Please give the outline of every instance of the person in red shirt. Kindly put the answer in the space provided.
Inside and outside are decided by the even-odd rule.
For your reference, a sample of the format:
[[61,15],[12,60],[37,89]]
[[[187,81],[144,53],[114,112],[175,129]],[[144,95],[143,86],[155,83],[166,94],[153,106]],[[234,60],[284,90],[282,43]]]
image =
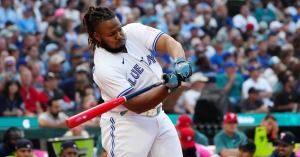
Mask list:
[[25,111],[25,116],[35,116],[38,114],[43,112],[42,108],[40,104],[38,96],[39,96],[39,92],[32,86],[32,75],[31,71],[27,68],[26,67],[22,67],[20,70],[21,86],[21,90],[20,90],[22,98],[23,98]]

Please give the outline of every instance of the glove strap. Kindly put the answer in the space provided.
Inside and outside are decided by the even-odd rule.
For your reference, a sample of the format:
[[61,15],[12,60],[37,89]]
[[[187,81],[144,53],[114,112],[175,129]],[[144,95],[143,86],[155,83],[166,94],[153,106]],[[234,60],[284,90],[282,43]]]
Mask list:
[[187,61],[186,60],[185,57],[179,57],[175,59],[175,63],[177,64],[183,62]]

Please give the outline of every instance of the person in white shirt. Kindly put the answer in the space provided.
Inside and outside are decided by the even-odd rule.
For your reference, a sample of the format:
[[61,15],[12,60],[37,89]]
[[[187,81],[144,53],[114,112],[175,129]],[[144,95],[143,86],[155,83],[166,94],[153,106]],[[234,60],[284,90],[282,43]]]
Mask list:
[[240,14],[235,15],[233,18],[233,22],[234,26],[244,32],[246,31],[246,25],[250,23],[254,25],[254,31],[258,31],[259,27],[258,23],[255,17],[250,14],[250,9],[248,5],[243,5],[241,8]]
[[260,67],[252,65],[251,64],[248,68],[248,70],[250,73],[250,78],[245,81],[242,86],[242,90],[243,98],[246,99],[249,97],[248,92],[251,87],[253,87],[260,91],[259,95],[263,98],[263,103],[270,107],[271,107],[275,104],[269,99],[271,98],[273,93],[272,88],[267,80],[266,80],[262,77],[261,76]]
[[[159,30],[137,23],[128,24],[122,27],[120,22],[112,11],[105,7],[93,7],[92,5],[84,16],[84,23],[89,35],[89,43],[94,51],[94,67],[93,78],[101,91],[102,97],[105,102],[110,100],[139,90],[146,87],[162,81],[162,74],[165,83],[129,100],[124,104],[113,109],[101,115],[101,119],[100,123],[103,148],[107,151],[109,157],[166,157],[170,156],[175,157],[182,157],[182,152],[177,133],[171,121],[163,111],[161,102],[168,96],[170,92],[179,86],[181,81],[188,79],[192,72],[190,63],[186,61],[184,51],[181,44]],[[167,52],[172,56],[175,61],[175,71],[164,75],[163,76],[162,69],[153,54],[161,52]]]
[[182,113],[189,113],[194,114],[197,101],[200,98],[203,88],[204,90],[205,84],[208,80],[209,79],[200,72],[196,72],[198,73],[194,73],[190,78],[191,86],[191,88],[183,93],[179,98],[176,104],[175,108],[175,112]]

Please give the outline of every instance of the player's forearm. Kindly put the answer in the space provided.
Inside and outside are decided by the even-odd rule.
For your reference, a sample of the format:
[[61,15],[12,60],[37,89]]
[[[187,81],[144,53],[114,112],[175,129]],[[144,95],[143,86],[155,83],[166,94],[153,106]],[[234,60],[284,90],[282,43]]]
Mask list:
[[161,53],[165,53],[165,52],[169,53],[172,58],[185,57],[185,54],[183,49],[180,43],[178,42],[174,39],[168,35],[167,34],[163,34],[158,40],[156,47],[156,51]]
[[168,38],[166,46],[167,46],[167,52],[175,59],[179,57],[185,57],[185,54],[183,49],[180,43],[178,42],[174,39],[170,37],[171,38]]
[[125,107],[132,111],[137,113],[141,113],[149,110],[154,108],[155,107],[165,99],[168,95],[168,88],[163,85],[160,86],[155,88],[154,88],[148,92],[147,92],[136,97],[128,101],[124,104]]

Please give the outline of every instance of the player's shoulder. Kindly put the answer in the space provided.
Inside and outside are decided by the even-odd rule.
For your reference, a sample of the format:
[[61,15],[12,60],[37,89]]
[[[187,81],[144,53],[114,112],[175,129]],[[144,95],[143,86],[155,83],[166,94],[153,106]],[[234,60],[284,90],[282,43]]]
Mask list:
[[131,23],[129,24],[128,24],[122,27],[125,31],[135,30],[141,28],[145,27],[146,26],[140,23]]

